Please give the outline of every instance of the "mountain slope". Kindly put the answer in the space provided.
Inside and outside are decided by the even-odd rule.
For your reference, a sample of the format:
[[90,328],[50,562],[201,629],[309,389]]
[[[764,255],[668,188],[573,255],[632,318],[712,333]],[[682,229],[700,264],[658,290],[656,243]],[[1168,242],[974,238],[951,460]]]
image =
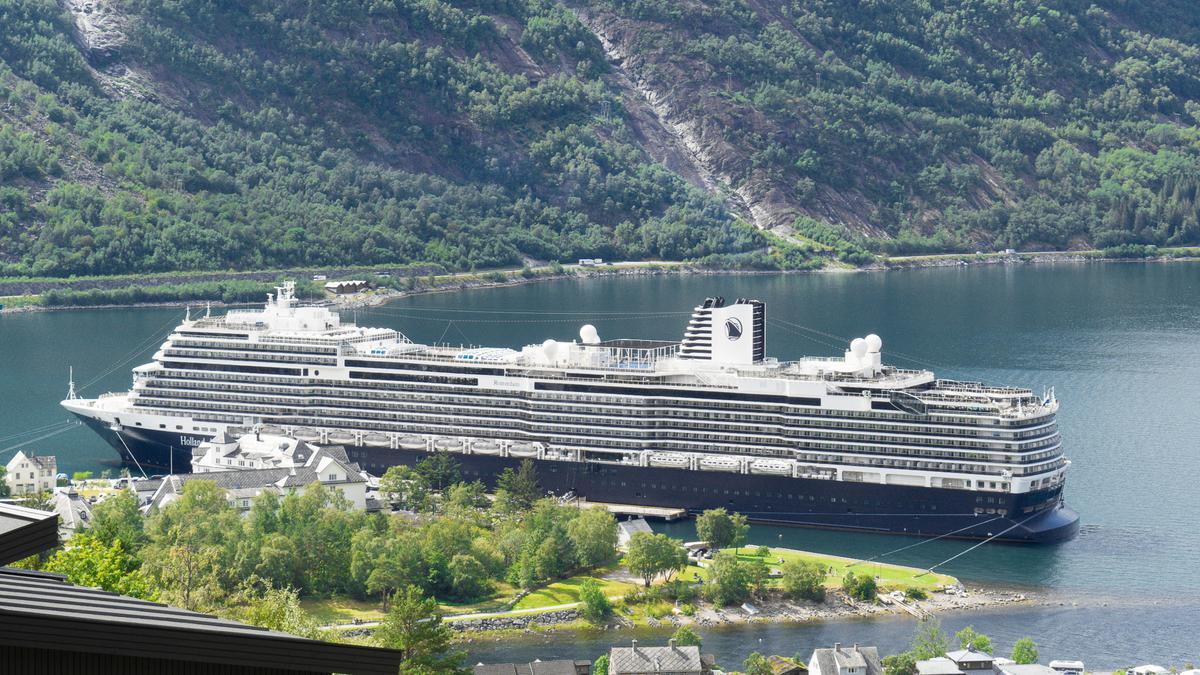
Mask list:
[[[854,263],[868,259],[862,248],[891,253],[989,248],[1200,242],[1200,20],[1187,2],[867,2],[731,0],[329,0],[318,2],[247,0],[0,0],[0,271],[0,275],[55,275],[422,261],[461,269],[580,257],[684,259],[730,253],[722,261],[761,266],[809,265],[833,254]],[[783,236],[768,240],[745,222]]]
[[630,77],[662,108],[665,120],[686,131],[702,160],[748,203],[759,226],[819,232],[813,221],[833,225],[891,251],[956,248],[1196,242],[1200,95],[1200,16],[1189,2],[899,2],[594,0],[576,8]]
[[761,247],[760,236],[735,221],[716,201],[653,161],[617,112],[613,93],[598,77],[607,69],[595,38],[562,6],[532,2],[492,3],[464,11],[438,2],[128,2],[104,7],[123,34],[101,41],[103,50],[82,50],[74,19],[46,0],[2,0],[1,93],[8,101],[0,131],[0,150],[8,154],[0,229],[0,273],[60,274],[425,260],[463,269],[580,256],[682,258]]

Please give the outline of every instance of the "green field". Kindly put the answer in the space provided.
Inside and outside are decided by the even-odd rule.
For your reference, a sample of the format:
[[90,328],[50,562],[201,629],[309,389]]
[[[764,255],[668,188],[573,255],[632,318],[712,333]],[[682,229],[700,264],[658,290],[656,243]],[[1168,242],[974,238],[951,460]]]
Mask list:
[[[581,575],[553,583],[524,597],[514,608],[519,610],[530,609],[535,609],[579,602],[579,587],[585,580],[593,577],[586,575]],[[610,597],[623,595],[638,586],[627,582],[602,579],[596,579],[605,595]]]
[[[828,569],[825,584],[828,588],[841,587],[842,580],[849,570],[858,575],[866,573],[878,578],[880,590],[902,590],[913,587],[928,591],[958,583],[956,578],[947,575],[927,573],[922,569],[876,562],[864,562],[849,558],[772,547],[765,560],[771,569],[779,569],[784,562],[796,560],[820,564]],[[750,546],[740,549],[739,560],[748,561],[759,558],[756,554],[757,547]],[[693,578],[704,571],[690,566],[683,578]]]

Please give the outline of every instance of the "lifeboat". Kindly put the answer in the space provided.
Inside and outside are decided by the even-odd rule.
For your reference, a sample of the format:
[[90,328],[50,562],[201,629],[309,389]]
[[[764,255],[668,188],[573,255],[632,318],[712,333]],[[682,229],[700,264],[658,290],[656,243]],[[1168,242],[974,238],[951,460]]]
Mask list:
[[417,436],[406,436],[401,438],[400,437],[398,444],[400,448],[412,450],[425,450],[428,444],[424,438]]
[[470,446],[472,453],[486,455],[498,455],[501,449],[499,443],[492,440],[481,439],[473,441]]
[[434,448],[438,450],[447,451],[461,451],[463,447],[463,439],[446,437],[435,439],[434,444]]
[[760,459],[752,462],[750,466],[750,472],[756,474],[783,475],[791,475],[792,471],[792,463],[786,460],[768,459]]
[[283,435],[285,432],[283,428],[279,426],[275,425],[262,425],[259,430],[261,434],[270,435]]
[[339,444],[350,444],[355,442],[355,437],[353,433],[342,430],[336,430],[329,433],[328,438],[328,442]]
[[388,435],[381,433],[370,433],[363,436],[363,443],[368,446],[375,447],[386,447],[390,445],[390,438]]
[[316,441],[321,437],[317,430],[307,427],[298,427],[292,430],[291,435],[294,438],[304,441]]
[[701,459],[699,465],[701,470],[712,471],[739,472],[741,464],[739,460],[731,457],[715,456],[709,456]]
[[242,426],[235,426],[231,427],[227,427],[225,433],[229,436],[235,438],[252,433],[250,428]]
[[652,453],[649,458],[649,465],[653,467],[681,468],[685,468],[689,466],[690,460],[687,455],[679,453]]
[[538,448],[536,444],[528,442],[519,442],[512,444],[509,448],[509,455],[513,457],[535,457],[538,452]]

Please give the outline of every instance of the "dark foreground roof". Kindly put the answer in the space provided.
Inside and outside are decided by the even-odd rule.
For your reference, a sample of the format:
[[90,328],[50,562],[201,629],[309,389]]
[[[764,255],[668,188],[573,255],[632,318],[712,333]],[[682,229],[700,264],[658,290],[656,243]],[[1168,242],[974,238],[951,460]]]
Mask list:
[[186,662],[226,664],[248,668],[267,668],[303,672],[337,672],[369,675],[397,672],[401,654],[396,651],[320,642],[94,589],[69,585],[61,576],[0,567],[0,644],[96,654],[119,654]]
[[[0,567],[0,648],[0,672],[33,672],[25,659],[34,658],[50,672],[64,672],[73,655],[93,655],[88,672],[131,672],[132,663],[146,673],[146,663],[162,661],[164,672],[195,672],[198,665],[208,666],[202,672],[341,673],[368,675],[396,674],[402,655],[398,651],[316,641],[103,591],[71,585],[60,575]],[[0,560],[7,562],[28,556],[29,547],[44,538],[41,528],[51,532],[50,545],[32,552],[46,551],[57,544],[57,516],[0,504]],[[120,667],[97,668],[100,658],[121,657]]]
[[11,504],[0,504],[0,565],[8,564],[54,548],[58,546],[58,533],[57,514],[27,508]]

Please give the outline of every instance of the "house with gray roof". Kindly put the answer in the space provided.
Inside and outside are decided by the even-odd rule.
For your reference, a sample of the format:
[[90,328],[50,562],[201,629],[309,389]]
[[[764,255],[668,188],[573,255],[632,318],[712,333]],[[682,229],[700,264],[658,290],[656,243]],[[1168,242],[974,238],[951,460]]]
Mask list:
[[610,650],[608,671],[610,675],[697,675],[711,671],[712,657],[702,657],[697,646],[679,646],[671,639],[666,647],[641,647],[636,640],[631,640],[631,647],[615,647]]
[[617,548],[623,550],[627,549],[630,540],[634,534],[641,532],[653,534],[652,528],[644,518],[637,518],[618,522],[618,539]]
[[961,649],[948,652],[944,656],[955,663],[957,667],[967,675],[982,675],[986,673],[990,675],[994,666],[994,658],[992,654],[966,649]]
[[52,491],[56,484],[57,466],[55,457],[35,455],[31,450],[27,455],[25,451],[17,451],[7,464],[4,478],[9,488],[9,493],[14,496]]
[[190,481],[201,480],[212,481],[225,492],[228,499],[235,508],[245,511],[249,509],[255,497],[267,490],[283,496],[291,492],[302,492],[309,485],[316,483],[338,491],[357,509],[367,509],[366,489],[367,481],[357,464],[346,461],[344,448],[336,446],[331,448],[312,448],[311,454],[307,454],[304,466],[224,470],[166,476],[151,498],[147,510],[162,508],[182,494],[184,485]]
[[200,473],[269,468],[285,468],[307,466],[315,455],[322,452],[348,463],[344,448],[340,446],[323,446],[318,448],[304,441],[292,437],[254,433],[234,438],[223,432],[193,448],[191,464],[193,473]]
[[831,648],[819,648],[814,651],[808,663],[809,675],[882,675],[883,670],[877,648],[872,646],[864,648],[855,643],[850,647],[844,647],[838,642]]
[[58,488],[51,497],[50,504],[59,518],[59,536],[62,541],[67,541],[76,533],[85,529],[89,526],[92,514],[91,505],[72,487]]

